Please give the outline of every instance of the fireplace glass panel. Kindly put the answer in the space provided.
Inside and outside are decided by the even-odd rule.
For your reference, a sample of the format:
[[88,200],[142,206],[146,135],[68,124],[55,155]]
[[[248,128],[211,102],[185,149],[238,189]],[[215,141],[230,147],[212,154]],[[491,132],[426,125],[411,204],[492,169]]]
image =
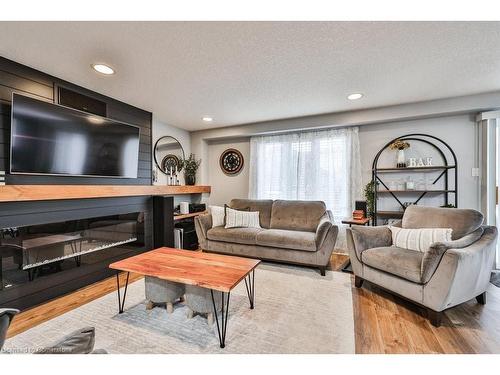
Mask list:
[[132,251],[144,249],[144,212],[135,212],[133,213],[47,224],[13,228],[6,228],[2,229],[0,240],[0,290],[33,281],[39,278],[79,267],[83,267],[102,262]]

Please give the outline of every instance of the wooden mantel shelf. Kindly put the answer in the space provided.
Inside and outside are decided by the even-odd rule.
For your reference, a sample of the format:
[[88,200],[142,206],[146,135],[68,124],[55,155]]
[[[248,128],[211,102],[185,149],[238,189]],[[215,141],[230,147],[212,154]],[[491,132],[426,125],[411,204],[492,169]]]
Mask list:
[[186,186],[188,185],[174,186],[164,186],[156,185],[152,186],[146,185],[6,185],[0,187],[0,202],[32,201],[51,200],[77,199],[137,196],[166,195],[206,193],[211,193],[211,187],[202,185]]

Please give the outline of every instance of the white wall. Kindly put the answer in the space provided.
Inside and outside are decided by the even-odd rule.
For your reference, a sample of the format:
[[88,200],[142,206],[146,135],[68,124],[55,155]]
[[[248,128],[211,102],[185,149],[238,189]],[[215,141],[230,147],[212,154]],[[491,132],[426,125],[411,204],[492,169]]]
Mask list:
[[[368,183],[371,179],[372,162],[377,152],[388,142],[393,138],[412,133],[420,133],[433,135],[448,143],[457,155],[458,163],[458,206],[462,208],[472,208],[479,209],[479,182],[478,177],[472,177],[472,168],[476,166],[477,158],[475,122],[473,116],[469,115],[454,116],[395,122],[361,126],[359,133],[361,150],[362,172],[363,184]],[[406,157],[419,157],[432,156],[435,165],[441,165],[440,157],[424,144],[410,141],[411,146],[406,152]],[[395,151],[388,151],[380,157],[379,167],[393,167],[395,162]],[[397,202],[389,197],[378,203],[383,205],[382,209],[391,210],[399,208]],[[387,183],[392,180],[406,179],[410,174],[406,173],[399,174],[384,175],[383,181]],[[437,205],[442,204],[442,196],[435,196],[431,199],[424,198],[421,204]],[[424,178],[426,174],[411,174],[414,182]],[[437,172],[427,174],[429,179],[432,175],[437,177]]]
[[[248,198],[249,164],[250,145],[249,138],[226,141],[216,141],[208,143],[207,164],[209,167],[208,184],[212,186],[212,191],[209,198],[210,204],[217,205],[223,205],[233,198]],[[221,154],[228,148],[235,148],[241,152],[244,158],[244,165],[239,174],[228,176],[222,170],[219,165],[219,159]]]
[[[458,160],[459,186],[459,207],[479,209],[478,194],[479,187],[477,177],[472,177],[472,169],[475,165],[475,123],[472,115],[461,115],[367,125],[360,126],[359,136],[360,141],[363,185],[371,180],[371,171],[373,159],[380,148],[393,138],[411,133],[419,133],[430,134],[442,139],[450,145],[457,155]],[[226,203],[232,198],[248,197],[248,169],[250,142],[248,138],[240,138],[212,141],[207,142],[206,153],[205,157],[207,170],[206,182],[212,186],[212,192],[208,198],[209,203],[219,205]],[[219,155],[228,147],[236,148],[244,155],[245,165],[241,174],[235,177],[226,176],[219,168]],[[433,156],[436,165],[440,163],[439,157],[431,152],[424,146],[411,141],[412,145],[407,152],[407,157],[416,156]],[[394,152],[389,152],[380,158],[380,166],[393,166],[395,158]],[[397,208],[397,202],[390,198],[379,202],[388,210]],[[441,204],[442,197],[437,196],[420,202],[433,205]],[[409,175],[405,173],[397,177],[405,179]],[[421,175],[412,175],[414,180],[419,179]],[[395,177],[389,176],[387,182]]]
[[[178,128],[172,125],[166,124],[160,121],[153,115],[152,128],[152,139],[153,143],[152,147],[154,147],[155,142],[162,136],[171,136],[177,139],[183,147],[186,159],[188,157],[191,151],[191,137],[189,132],[183,129]],[[158,170],[158,180],[154,185],[167,185],[167,176]],[[152,155],[152,169],[156,168],[154,161],[154,155]],[[184,178],[183,173],[180,179],[182,185],[184,182]],[[151,151],[154,153],[154,150]]]

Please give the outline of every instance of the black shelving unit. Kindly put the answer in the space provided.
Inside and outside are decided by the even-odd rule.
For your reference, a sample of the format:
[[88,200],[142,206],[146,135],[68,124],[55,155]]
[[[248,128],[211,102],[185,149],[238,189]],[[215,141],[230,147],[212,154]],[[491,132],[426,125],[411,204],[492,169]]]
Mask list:
[[[379,196],[388,194],[396,200],[403,210],[406,208],[397,195],[404,194],[417,194],[418,196],[412,204],[418,204],[425,195],[438,194],[443,195],[444,199],[443,205],[447,205],[454,201],[454,207],[458,207],[458,168],[456,155],[451,147],[444,141],[434,136],[425,134],[408,134],[391,140],[376,154],[372,166],[372,180],[375,186],[374,205],[374,212],[372,220],[372,225],[377,225],[377,220],[379,217],[390,218],[401,218],[404,211],[390,211],[378,210],[377,203]],[[392,143],[398,139],[404,141],[416,141],[425,143],[433,147],[442,158],[442,165],[436,166],[410,167],[402,168],[379,168],[378,164],[380,156]],[[425,172],[440,172],[432,183],[433,185],[444,178],[444,189],[408,190],[391,190],[383,180],[382,176],[387,173],[414,172],[420,173]],[[454,179],[454,184],[452,189],[449,183],[450,179]],[[376,187],[380,185],[384,188],[380,190]],[[448,151],[448,158],[443,148]],[[451,194],[454,199],[450,199]]]

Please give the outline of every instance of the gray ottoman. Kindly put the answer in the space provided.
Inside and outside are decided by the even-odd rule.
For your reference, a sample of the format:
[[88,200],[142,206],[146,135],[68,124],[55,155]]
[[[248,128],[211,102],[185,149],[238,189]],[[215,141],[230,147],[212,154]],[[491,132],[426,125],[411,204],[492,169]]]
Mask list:
[[[187,317],[192,318],[195,313],[206,315],[208,320],[208,324],[212,325],[214,323],[213,304],[210,289],[189,285],[185,285],[185,303],[188,308],[188,312]],[[214,292],[214,298],[217,312],[221,311],[222,307],[222,298],[220,292]]]
[[182,284],[164,280],[149,276],[145,276],[145,294],[147,302],[145,307],[149,310],[152,309],[155,305],[166,304],[167,312],[172,314],[173,310],[173,304],[179,300],[184,293],[185,286]]

